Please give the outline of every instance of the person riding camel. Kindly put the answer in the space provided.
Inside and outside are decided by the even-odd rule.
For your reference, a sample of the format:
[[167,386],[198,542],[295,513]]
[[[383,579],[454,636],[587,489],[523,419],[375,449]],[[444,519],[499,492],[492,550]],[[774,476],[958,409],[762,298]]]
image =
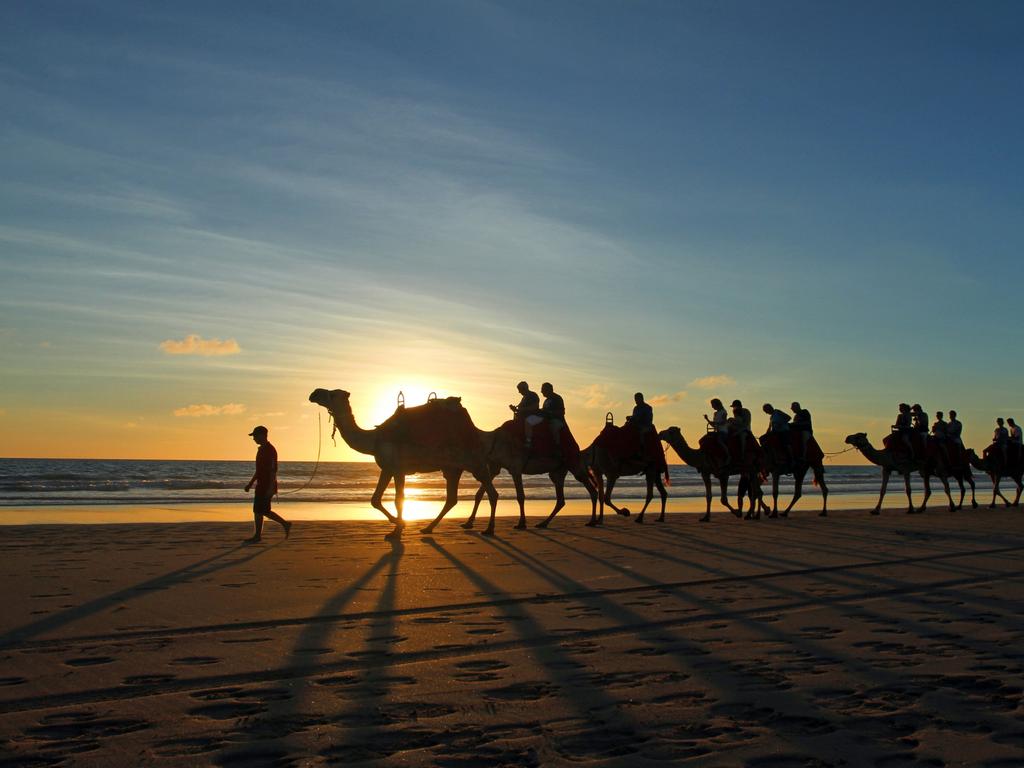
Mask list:
[[514,413],[514,421],[523,423],[526,447],[530,448],[533,427],[544,420],[540,413],[540,400],[537,394],[529,389],[527,381],[520,381],[517,385],[517,389],[521,395],[521,399],[518,405],[509,405],[510,410]]
[[780,410],[776,409],[769,403],[763,404],[763,412],[769,416],[769,424],[768,429],[762,439],[766,438],[770,435],[774,435],[774,440],[777,450],[780,446],[788,460],[792,462],[792,453],[789,440],[790,419],[789,415]]
[[949,410],[949,419],[947,423],[947,436],[951,443],[961,450],[964,448],[962,437],[962,424],[957,418],[957,410]]
[[740,456],[741,462],[745,460],[745,450],[748,434],[752,436],[752,419],[750,411],[744,407],[739,399],[735,399],[731,404],[733,415],[727,422],[728,429],[730,433],[736,435],[740,446]]
[[911,422],[912,428],[918,435],[923,452],[927,447],[927,440],[930,427],[928,413],[924,412],[920,404],[914,404],[911,408]]
[[728,445],[728,417],[721,400],[717,398],[713,398],[709,403],[714,410],[713,418],[709,418],[705,413],[704,418],[709,426],[709,431],[713,431],[717,436],[723,456],[723,466],[728,466],[731,462],[731,455]]
[[1004,468],[1008,462],[1008,453],[1007,448],[1009,440],[1009,435],[1008,431],[1004,425],[1003,417],[999,417],[995,420],[997,425],[993,433],[992,444],[991,448],[999,448]]
[[936,411],[936,420],[931,427],[931,437],[935,445],[942,454],[946,464],[950,465],[950,454],[948,449],[949,443],[949,436],[948,432],[949,424],[944,420],[943,411]]
[[563,398],[554,391],[553,386],[546,381],[541,388],[541,392],[545,397],[541,410],[541,417],[547,421],[556,447],[561,446],[560,433],[565,424],[565,407]]
[[791,405],[791,409],[794,414],[791,424],[791,429],[800,435],[801,447],[801,452],[800,456],[801,460],[806,460],[808,443],[813,433],[812,419],[809,411],[801,406],[799,402],[794,401]]
[[637,392],[634,396],[635,405],[631,415],[626,418],[626,422],[632,425],[641,435],[653,429],[653,408],[649,404],[645,402],[643,393]]
[[895,422],[892,426],[892,431],[898,435],[904,444],[910,459],[914,459],[915,453],[911,437],[913,433],[911,418],[911,409],[909,405],[905,403],[900,403],[898,407],[899,412]]
[[1008,441],[1012,451],[1011,456],[1014,461],[1019,461],[1021,457],[1024,446],[1024,439],[1022,439],[1022,431],[1020,426],[1018,426],[1013,418],[1007,418],[1006,422],[1008,426]]

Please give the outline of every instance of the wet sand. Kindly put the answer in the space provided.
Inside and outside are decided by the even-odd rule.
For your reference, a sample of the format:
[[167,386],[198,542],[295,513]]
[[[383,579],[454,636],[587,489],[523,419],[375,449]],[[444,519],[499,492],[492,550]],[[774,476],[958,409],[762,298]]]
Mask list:
[[508,765],[883,766],[1024,766],[1024,513],[1020,510],[936,511],[914,516],[888,509],[880,518],[844,509],[821,521],[812,503],[791,520],[743,522],[721,513],[708,525],[685,513],[642,526],[617,516],[590,530],[578,516],[561,517],[549,530],[514,531],[502,517],[495,540],[459,528],[464,512],[425,538],[412,525],[401,543],[386,543],[384,523],[314,521],[298,523],[288,541],[270,524],[263,545],[243,546],[247,522],[11,526],[0,529],[0,571],[6,588],[0,636],[0,765],[281,765],[350,764],[472,766]]

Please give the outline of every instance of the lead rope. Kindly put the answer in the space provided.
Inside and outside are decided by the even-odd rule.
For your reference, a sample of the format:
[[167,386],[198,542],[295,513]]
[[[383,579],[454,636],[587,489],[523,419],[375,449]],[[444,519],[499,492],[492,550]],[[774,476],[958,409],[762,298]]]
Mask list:
[[[296,493],[309,487],[312,483],[316,475],[319,466],[321,453],[322,441],[322,426],[320,410],[318,408],[318,443],[317,458],[311,475],[309,479],[304,485],[299,488],[287,491],[282,493],[278,493],[278,497],[285,495]],[[332,430],[332,439],[334,434]]]
[[855,445],[841,451],[831,452],[823,452],[824,457],[829,458],[835,456],[840,455],[855,449]]

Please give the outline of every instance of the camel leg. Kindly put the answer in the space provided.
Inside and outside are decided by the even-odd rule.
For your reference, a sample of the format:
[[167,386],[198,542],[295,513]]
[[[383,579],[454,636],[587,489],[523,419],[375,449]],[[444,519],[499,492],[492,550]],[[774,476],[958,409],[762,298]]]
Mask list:
[[[550,523],[558,513],[565,506],[564,491],[564,486],[565,472],[560,473],[552,472],[548,474],[554,486],[556,494],[556,502],[554,508],[546,519],[537,524],[537,528],[547,528]],[[592,514],[592,519],[586,525],[595,525]]]
[[972,474],[969,469],[966,478],[967,482],[971,490],[971,494],[972,508],[976,509],[978,506],[976,499],[976,487],[974,479]]
[[773,473],[772,478],[772,493],[773,501],[772,510],[769,517],[774,519],[778,517],[778,502],[780,473]]
[[604,482],[604,477],[603,473],[595,472],[594,477],[596,481],[595,487],[597,492],[598,500],[598,520],[596,524],[603,524],[604,512],[604,507],[606,494]]
[[573,476],[587,491],[592,504],[592,511],[591,522],[597,524],[597,516],[598,493],[594,485],[586,474],[576,471],[572,471]]
[[608,479],[607,489],[605,496],[605,504],[610,507],[618,514],[624,516],[630,516],[630,511],[624,507],[620,508],[615,505],[611,497],[618,477],[612,474]]
[[383,494],[392,480],[392,474],[382,470],[378,478],[378,482],[370,501],[372,507],[383,513],[390,522],[395,523],[397,519],[383,506],[382,499]]
[[646,495],[645,502],[635,522],[642,524],[645,512],[653,498],[653,491],[654,481],[652,475],[648,472],[646,475]]
[[475,494],[473,507],[469,518],[460,526],[466,529],[473,529],[474,524],[477,513],[485,492],[483,485],[481,484],[478,488]]
[[[446,471],[444,474],[446,481],[446,499],[440,512],[436,518],[420,531],[427,534],[431,533],[451,509],[457,504],[458,486],[462,471],[456,471]],[[490,489],[493,491],[493,484]]]
[[882,469],[882,480],[879,498],[875,508],[871,512],[872,515],[879,515],[882,504],[887,488],[891,472],[889,469]]
[[518,473],[512,475],[515,490],[517,503],[519,508],[519,521],[515,527],[520,530],[527,529],[525,513],[525,495],[523,485],[522,474]]
[[789,513],[802,496],[802,489],[807,470],[806,466],[802,472],[794,471],[794,490],[792,498],[786,508],[780,515],[784,518],[788,517]]
[[397,514],[397,524],[401,526],[404,525],[403,515],[404,503],[404,490],[406,478],[404,474],[397,474],[394,479],[395,487],[395,506]]
[[[931,476],[926,472],[921,472],[920,474],[922,478],[924,487],[924,495],[922,503],[916,512],[923,513],[926,511],[926,507],[932,493],[931,488]],[[908,482],[909,480],[909,474],[908,476]]]
[[962,509],[963,503],[965,496],[966,491],[965,487],[964,478],[961,476],[957,476],[956,479],[958,484],[959,490],[959,501],[955,508],[958,510]]
[[[956,511],[957,507],[952,499],[949,481],[947,476],[940,476],[941,481],[949,503],[949,507],[950,511]],[[961,493],[962,491],[962,482],[961,484]]]
[[711,501],[712,497],[710,475],[702,473],[702,478],[705,486],[706,504],[706,514],[699,520],[702,522],[709,522],[710,520]]
[[823,467],[814,469],[816,480],[821,489],[823,505],[822,510],[819,514],[820,517],[827,516],[827,506],[828,488],[825,482]]
[[723,475],[719,477],[720,489],[720,501],[725,507],[737,517],[742,517],[742,513],[732,507],[729,503],[727,495],[728,481],[728,475]]
[[661,500],[661,511],[657,522],[664,522],[665,520],[667,499],[668,495],[660,474],[655,474],[655,481]]
[[1019,506],[1021,496],[1024,489],[1024,482],[1022,482],[1022,478],[1019,477],[1015,479],[1017,486],[1017,491],[1015,499],[1012,506]]
[[999,487],[1000,485],[1001,476],[997,473],[989,476],[992,478],[993,492],[992,500],[989,506],[990,510],[996,508],[996,499],[997,497],[1003,500],[1006,506],[1009,506],[1009,501],[1002,493]]
[[908,514],[913,514],[917,512],[914,507],[912,501],[912,497],[910,477],[910,473],[903,474],[903,478],[905,486],[905,492],[908,499]]
[[[490,506],[490,517],[488,527],[482,532],[484,535],[491,536],[495,535],[495,525],[496,507],[498,495],[491,479],[485,475],[486,491]],[[457,483],[456,481],[455,492],[455,499],[457,502]]]

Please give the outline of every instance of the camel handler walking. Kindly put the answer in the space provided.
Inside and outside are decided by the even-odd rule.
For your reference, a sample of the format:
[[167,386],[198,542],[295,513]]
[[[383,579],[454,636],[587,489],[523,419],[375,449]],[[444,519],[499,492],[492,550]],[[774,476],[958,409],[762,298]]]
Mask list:
[[271,510],[272,497],[278,492],[277,474],[278,466],[278,455],[276,449],[268,440],[268,428],[262,425],[255,427],[249,435],[259,445],[255,462],[256,466],[254,475],[245,488],[246,493],[255,485],[255,493],[253,502],[254,530],[253,536],[246,540],[247,544],[261,541],[264,517],[268,517],[281,525],[285,533],[285,538],[289,537],[292,524]]

